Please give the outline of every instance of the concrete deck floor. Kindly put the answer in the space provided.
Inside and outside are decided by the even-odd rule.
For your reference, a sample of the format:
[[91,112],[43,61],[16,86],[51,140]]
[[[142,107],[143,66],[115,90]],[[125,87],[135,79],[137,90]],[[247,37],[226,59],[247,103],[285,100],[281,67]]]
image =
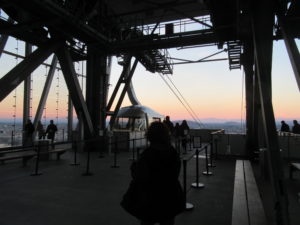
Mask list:
[[[39,176],[30,176],[35,170],[35,159],[30,160],[27,167],[21,168],[21,161],[8,162],[0,166],[0,225],[119,225],[138,225],[139,221],[124,211],[120,206],[121,199],[128,186],[130,179],[129,169],[131,162],[131,153],[123,152],[118,155],[117,164],[120,168],[112,168],[114,161],[113,155],[107,155],[103,158],[98,158],[98,153],[91,153],[90,170],[94,176],[81,176],[86,170],[86,153],[78,154],[79,166],[71,166],[73,159],[73,152],[68,152],[61,156],[61,161],[50,160],[40,162],[40,172],[44,173]],[[176,219],[176,225],[194,225],[198,224],[209,225],[231,225],[231,218],[235,165],[235,159],[224,159],[216,161],[216,167],[212,168],[213,176],[200,175],[200,182],[206,184],[203,189],[190,188],[190,184],[195,182],[195,161],[193,157],[188,164],[188,170],[187,185],[188,189],[187,202],[194,204],[194,209],[180,214]],[[205,170],[205,159],[199,159],[201,172]],[[294,207],[293,212],[298,210]],[[298,204],[296,200],[293,204]],[[295,225],[300,223],[292,223]]]

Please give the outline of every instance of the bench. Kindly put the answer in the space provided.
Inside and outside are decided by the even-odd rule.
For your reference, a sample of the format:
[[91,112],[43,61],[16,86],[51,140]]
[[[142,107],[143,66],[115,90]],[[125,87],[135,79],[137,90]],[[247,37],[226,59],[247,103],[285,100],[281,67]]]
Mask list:
[[[33,149],[21,149],[6,151],[1,151],[0,154],[1,152],[0,160],[2,164],[7,160],[22,159],[22,164],[24,168],[27,164],[27,161],[36,156],[37,156],[37,152],[36,148],[31,148]],[[59,160],[61,155],[65,153],[68,150],[66,149],[51,149],[51,150],[43,152],[40,152],[40,155],[45,155],[56,154],[56,160]]]
[[251,163],[247,160],[237,160],[236,163],[235,173],[234,190],[233,200],[232,217],[232,225],[263,225],[267,224],[267,220],[265,214],[263,206],[257,186],[252,169]]
[[298,171],[300,170],[300,163],[290,163],[289,166],[289,175],[290,179],[293,179],[293,172]]
[[68,150],[66,149],[52,149],[47,152],[40,153],[42,154],[56,154],[56,160],[60,160],[60,156],[66,152]]

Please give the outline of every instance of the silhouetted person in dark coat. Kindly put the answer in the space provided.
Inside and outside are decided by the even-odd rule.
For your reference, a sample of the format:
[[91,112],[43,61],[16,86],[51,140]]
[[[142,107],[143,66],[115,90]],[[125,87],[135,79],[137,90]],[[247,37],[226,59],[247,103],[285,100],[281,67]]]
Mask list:
[[176,123],[174,129],[174,134],[175,138],[178,138],[180,135],[180,127],[179,123]]
[[281,128],[281,132],[290,132],[290,128],[288,124],[285,123],[285,121],[281,121],[281,125],[282,123]]
[[34,130],[35,130],[33,125],[30,119],[28,119],[26,125],[24,127],[24,139],[25,137],[24,144],[26,146],[32,146],[33,144],[33,136]]
[[296,134],[300,134],[300,126],[297,120],[293,120],[294,125],[292,129],[292,132]]
[[182,139],[182,146],[184,149],[185,151],[187,147],[187,141],[189,140],[187,140],[189,133],[190,129],[188,125],[186,120],[183,120],[180,126],[180,136]]
[[46,133],[47,135],[47,139],[50,139],[51,141],[51,145],[53,149],[54,147],[54,142],[55,134],[57,131],[57,126],[55,125],[53,120],[50,120],[50,124],[47,127],[45,135]]
[[39,141],[41,139],[45,139],[45,132],[43,124],[42,125],[41,121],[38,121],[37,128],[38,135]]
[[173,134],[174,136],[174,126],[172,122],[170,121],[170,117],[168,116],[166,116],[166,120],[165,118],[164,122],[168,128],[172,136]]
[[175,216],[182,212],[185,207],[184,195],[178,179],[180,171],[180,159],[175,149],[171,146],[168,128],[162,122],[153,122],[148,129],[147,135],[150,145],[141,155],[137,162],[131,165],[132,180],[129,188],[123,198],[121,204],[125,210],[136,217],[141,220],[141,225],[153,225],[158,222],[162,225],[173,225],[174,223]]

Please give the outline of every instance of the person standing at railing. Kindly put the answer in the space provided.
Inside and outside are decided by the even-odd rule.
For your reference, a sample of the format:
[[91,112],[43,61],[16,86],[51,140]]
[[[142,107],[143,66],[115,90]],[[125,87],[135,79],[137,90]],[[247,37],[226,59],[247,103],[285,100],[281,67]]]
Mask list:
[[170,116],[166,116],[166,119],[162,122],[165,122],[163,123],[167,125],[165,126],[167,126],[169,130],[171,135],[173,136],[174,134],[174,126],[170,119]]
[[57,131],[57,126],[55,125],[53,120],[50,120],[50,124],[47,127],[45,135],[46,133],[47,135],[47,139],[50,139],[51,141],[51,146],[54,150],[54,142],[55,134]]
[[284,122],[286,121],[281,121],[281,125],[282,123],[281,128],[281,132],[290,132],[290,128],[288,124],[286,123]]
[[293,120],[293,123],[294,125],[292,129],[292,132],[296,134],[300,134],[300,125],[297,120]]
[[187,145],[189,134],[190,129],[188,125],[186,120],[183,120],[180,126],[180,135],[182,140],[181,141],[182,146],[186,152],[187,149]]
[[128,189],[121,202],[121,206],[132,215],[141,220],[141,225],[153,225],[158,222],[161,225],[174,225],[175,216],[182,212],[185,208],[184,194],[178,178],[179,178],[180,168],[181,165],[179,155],[171,144],[169,131],[165,124],[160,122],[153,122],[150,126],[146,135],[151,145],[146,149],[144,151],[136,162],[132,164],[131,169],[132,180]]
[[35,130],[33,125],[30,119],[28,119],[26,125],[24,127],[24,145],[27,146],[32,146],[33,144],[33,136],[34,130]]
[[42,125],[41,121],[38,121],[37,128],[38,135],[39,141],[41,139],[45,139],[45,132],[43,124]]

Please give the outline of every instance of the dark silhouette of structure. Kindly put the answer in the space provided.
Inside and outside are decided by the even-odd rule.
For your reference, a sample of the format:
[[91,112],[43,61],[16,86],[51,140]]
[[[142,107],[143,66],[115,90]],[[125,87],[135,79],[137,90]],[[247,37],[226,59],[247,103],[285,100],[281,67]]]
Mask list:
[[[106,119],[110,117],[112,127],[126,93],[130,89],[131,79],[139,62],[149,71],[164,74],[172,74],[174,65],[183,63],[210,62],[223,59],[206,59],[194,61],[184,59],[179,62],[172,62],[164,49],[180,47],[201,47],[214,45],[226,52],[230,70],[243,68],[245,72],[246,102],[246,146],[250,157],[259,150],[261,142],[267,143],[268,159],[273,197],[274,219],[277,224],[289,225],[288,203],[285,187],[275,120],[272,102],[272,49],[274,40],[284,40],[298,86],[300,88],[300,55],[295,40],[300,37],[300,6],[299,1],[277,0],[226,0],[222,1],[216,0],[194,1],[187,0],[173,1],[166,0],[152,1],[113,0],[109,1],[96,0],[90,1],[67,0],[63,1],[49,0],[45,1],[35,0],[30,1],[2,0],[0,6],[7,18],[0,18],[1,29],[0,54],[5,53],[4,48],[9,36],[26,42],[24,56],[9,52],[8,54],[25,59],[0,78],[0,102],[24,81],[23,125],[29,117],[31,93],[31,75],[49,56],[53,56],[48,75],[34,120],[34,128],[41,118],[58,61],[66,82],[70,97],[68,122],[69,134],[72,130],[72,103],[79,118],[84,126],[84,139],[88,140],[96,137],[100,140],[107,138],[99,134],[106,130]],[[108,99],[109,76],[111,67],[111,56],[119,56],[123,70],[110,98]],[[80,61],[87,61],[85,99],[79,84],[74,64]],[[164,26],[166,22],[172,21],[175,29],[185,18],[199,25],[195,30],[171,29],[172,25]],[[123,88],[115,105],[116,96],[122,85]],[[162,28],[167,28],[167,32],[158,32]],[[49,22],[49,18],[55,18],[55,22]]]

